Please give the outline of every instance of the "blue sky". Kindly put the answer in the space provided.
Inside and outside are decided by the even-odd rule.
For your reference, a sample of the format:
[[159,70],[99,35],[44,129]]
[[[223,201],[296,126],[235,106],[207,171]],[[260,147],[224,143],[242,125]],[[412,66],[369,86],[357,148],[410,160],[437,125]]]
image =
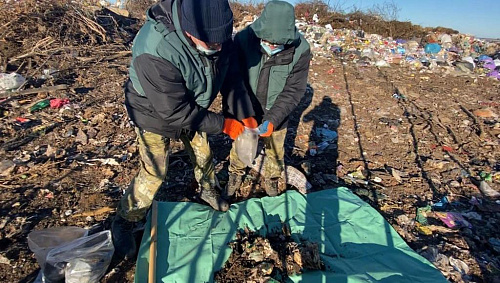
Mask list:
[[[415,24],[434,27],[439,26],[449,27],[458,30],[463,33],[469,33],[481,37],[500,38],[500,0],[413,0],[394,0],[394,3],[401,8],[398,19],[404,21],[408,20]],[[327,0],[324,2],[338,3],[346,9],[355,5],[363,9],[367,9],[371,7],[375,4],[382,4],[385,2],[390,2],[390,0]],[[303,2],[300,0],[287,0],[293,4]]]
[[[463,33],[467,33],[475,35],[479,37],[496,38],[500,38],[500,0],[398,0],[393,1],[401,9],[398,20],[407,21],[427,27],[433,27],[440,26],[452,28],[458,30]],[[391,0],[323,0],[327,3],[338,4],[346,9],[355,6],[362,9],[370,9],[375,3],[380,5],[386,2],[391,2]],[[306,0],[286,0],[293,4],[308,1]],[[241,2],[246,2],[250,1],[254,3],[267,2],[263,0],[244,0]],[[107,0],[112,3],[116,0]]]

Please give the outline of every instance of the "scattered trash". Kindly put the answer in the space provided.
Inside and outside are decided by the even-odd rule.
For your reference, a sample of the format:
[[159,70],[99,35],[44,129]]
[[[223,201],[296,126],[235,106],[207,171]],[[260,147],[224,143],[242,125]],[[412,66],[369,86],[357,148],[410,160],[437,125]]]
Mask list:
[[316,128],[316,135],[322,138],[324,142],[325,141],[330,142],[337,139],[338,137],[338,136],[337,132],[326,128]]
[[1,176],[5,177],[10,175],[13,171],[15,168],[16,164],[11,160],[7,160],[2,160],[0,163],[0,176]]
[[492,174],[490,173],[486,173],[488,172],[481,171],[479,175],[480,176],[482,180],[490,182],[492,181]]
[[26,80],[22,75],[15,73],[5,74],[7,73],[0,73],[0,92],[3,92],[16,89],[23,85]]
[[481,181],[479,187],[479,189],[485,196],[496,199],[496,198],[500,198],[500,192],[497,191],[491,188],[486,181]]
[[449,201],[447,197],[445,195],[440,201],[432,205],[432,209],[435,211],[442,211],[446,209],[449,203]]
[[449,152],[453,152],[454,151],[452,147],[446,146],[442,146],[443,151]]
[[375,65],[377,67],[390,67],[390,64],[384,60],[380,60],[376,62]]
[[473,113],[475,115],[482,118],[492,118],[497,117],[499,116],[495,113],[489,108],[486,108],[482,109],[474,110]]
[[5,256],[0,254],[0,264],[5,264],[10,265],[10,260],[6,257]]
[[405,100],[406,98],[403,94],[395,93],[392,95],[393,98]]
[[96,161],[101,162],[102,165],[107,165],[118,166],[121,164],[114,158],[100,158],[96,159],[89,159],[86,161],[90,162],[94,162]]
[[418,208],[417,210],[416,221],[422,225],[428,225],[427,216],[427,214],[431,212],[432,210],[431,206],[429,205],[427,206]]
[[111,238],[111,232],[108,230],[87,236],[87,230],[81,228],[68,226],[64,227],[49,228],[31,232],[28,236],[28,243],[29,247],[34,254],[41,268],[41,270],[35,282],[58,282],[62,281],[70,283],[83,282],[87,283],[96,282],[104,275],[110,263],[114,250]]
[[50,107],[54,109],[56,109],[60,108],[65,105],[70,103],[69,99],[61,99],[57,98],[55,99],[51,99],[50,102]]
[[418,224],[417,222],[415,227],[418,233],[428,236],[432,235],[433,233],[431,229],[429,227],[419,223]]
[[35,112],[41,110],[50,106],[50,101],[49,99],[46,99],[39,101],[32,106],[30,108],[30,112]]
[[78,142],[84,145],[86,145],[88,142],[88,137],[83,130],[79,129],[75,138],[75,142]]
[[18,117],[15,119],[17,123],[18,122],[22,124],[25,123],[32,121],[30,119],[21,117]]
[[461,260],[460,259],[456,259],[450,256],[449,258],[449,262],[452,267],[457,271],[464,275],[469,273],[469,268],[467,264]]
[[479,213],[475,212],[465,212],[467,213],[462,213],[463,216],[469,219],[480,221],[482,220],[482,216]]
[[472,226],[461,214],[454,212],[435,212],[435,215],[445,224],[450,228],[459,228],[461,227],[472,228]]
[[58,77],[59,73],[59,70],[53,69],[44,69],[43,71],[43,75],[40,77],[43,79],[49,79]]
[[436,54],[440,52],[441,50],[441,46],[437,43],[430,43],[425,46],[425,53],[432,54]]

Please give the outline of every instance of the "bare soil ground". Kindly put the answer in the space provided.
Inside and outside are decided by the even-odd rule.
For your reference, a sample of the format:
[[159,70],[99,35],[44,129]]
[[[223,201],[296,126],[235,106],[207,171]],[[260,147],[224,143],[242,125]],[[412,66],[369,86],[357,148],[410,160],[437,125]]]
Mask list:
[[[394,65],[390,68],[360,67],[339,57],[315,57],[311,66],[309,80],[311,88],[292,117],[286,144],[287,153],[286,162],[303,171],[316,190],[333,186],[347,186],[378,210],[414,250],[422,252],[433,246],[444,256],[462,260],[470,269],[463,277],[449,264],[439,265],[440,270],[452,282],[500,282],[499,248],[489,240],[500,235],[500,205],[483,196],[468,176],[477,176],[481,171],[493,173],[500,171],[499,129],[498,116],[484,118],[473,115],[474,110],[487,108],[499,115],[500,82],[491,79],[446,75],[442,72],[429,73],[414,71]],[[26,70],[35,80],[30,81],[30,87],[68,84],[70,90],[17,96],[0,102],[0,153],[3,173],[0,179],[0,282],[31,282],[36,276],[39,267],[27,244],[26,238],[30,231],[50,227],[72,225],[100,230],[109,228],[117,201],[137,171],[139,159],[133,130],[129,125],[123,105],[122,85],[126,79],[130,55],[121,51],[128,51],[131,42],[122,38],[122,43],[108,44],[52,53],[33,49],[33,54],[6,65],[6,71],[16,71],[24,60],[30,66]],[[168,177],[157,196],[159,200],[199,202],[191,166],[180,142],[173,140]],[[439,201],[445,194],[451,203],[447,211],[476,212],[479,217],[468,219],[473,228],[448,229],[436,219],[431,236],[420,233],[414,221],[417,208]],[[230,139],[222,135],[211,137],[219,178],[226,182]],[[101,282],[133,282],[134,264],[129,261],[112,266]],[[71,103],[66,109],[47,108],[30,114],[29,106],[41,98],[69,98]],[[321,143],[323,139],[315,134],[318,127],[338,131],[338,142],[312,156],[310,149]],[[42,70],[51,67],[62,71],[57,78],[41,79]],[[242,193],[240,199],[263,195],[258,189]],[[10,48],[5,54],[12,57],[27,54]],[[490,187],[500,191],[500,180],[494,177]],[[20,123],[16,117],[28,118],[32,122]],[[396,88],[405,98],[393,97]],[[45,130],[39,130],[38,125],[51,125]]]

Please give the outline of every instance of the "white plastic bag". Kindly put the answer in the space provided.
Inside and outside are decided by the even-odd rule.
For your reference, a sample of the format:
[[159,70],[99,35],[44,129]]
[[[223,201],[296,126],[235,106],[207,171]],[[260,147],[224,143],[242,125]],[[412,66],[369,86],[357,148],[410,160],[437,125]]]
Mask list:
[[0,73],[0,91],[3,92],[5,91],[19,88],[25,81],[26,80],[22,75],[15,73],[8,74],[4,73]]
[[258,143],[259,136],[257,128],[251,128],[245,127],[243,133],[238,136],[235,142],[235,149],[237,154],[239,158],[246,166],[251,167],[255,158],[257,153]]
[[[30,232],[27,238],[29,248],[35,255],[37,261],[41,268],[40,274],[46,273],[45,271],[47,254],[53,249],[59,246],[69,243],[78,238],[86,236],[88,232],[87,230],[82,228],[69,226],[67,227],[56,227]],[[45,281],[39,276],[40,280],[44,282],[53,282],[51,281]]]
[[[49,283],[58,282],[75,283],[97,282],[104,274],[110,263],[114,250],[111,238],[111,233],[109,230],[87,236],[87,230],[76,227],[60,227],[31,232],[28,237],[28,241],[30,248],[34,253],[41,267],[41,271],[40,282]],[[44,240],[52,243],[63,242],[61,245],[42,248]]]

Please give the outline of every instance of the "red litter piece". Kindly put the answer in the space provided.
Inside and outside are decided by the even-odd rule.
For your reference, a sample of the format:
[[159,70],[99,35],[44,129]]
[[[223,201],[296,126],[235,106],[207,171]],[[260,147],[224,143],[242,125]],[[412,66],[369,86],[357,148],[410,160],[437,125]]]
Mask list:
[[454,149],[448,146],[442,146],[442,149],[447,152],[452,152],[453,150]]
[[69,99],[65,98],[63,99],[55,98],[50,100],[50,106],[51,108],[56,109],[60,108],[65,105],[70,103]]
[[21,123],[25,123],[30,121],[30,119],[25,118],[21,117],[17,117],[16,120],[17,122]]

